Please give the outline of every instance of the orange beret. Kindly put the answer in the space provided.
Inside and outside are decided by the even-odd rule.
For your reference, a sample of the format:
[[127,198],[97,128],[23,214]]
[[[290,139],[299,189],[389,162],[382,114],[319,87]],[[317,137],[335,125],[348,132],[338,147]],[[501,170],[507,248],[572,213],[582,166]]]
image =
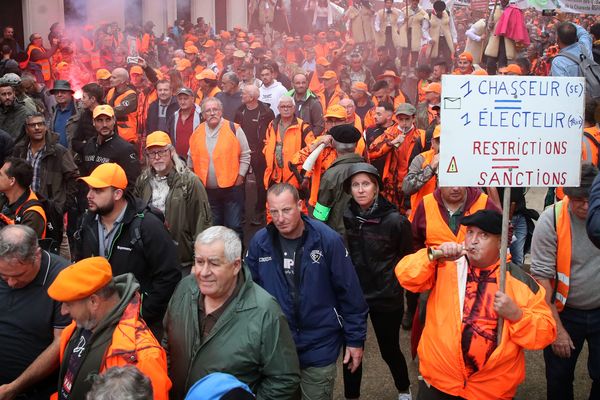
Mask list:
[[88,297],[104,287],[112,281],[112,269],[107,259],[103,257],[90,257],[82,260],[63,269],[57,276],[48,289],[48,294],[53,300],[61,302],[69,302],[83,299]]

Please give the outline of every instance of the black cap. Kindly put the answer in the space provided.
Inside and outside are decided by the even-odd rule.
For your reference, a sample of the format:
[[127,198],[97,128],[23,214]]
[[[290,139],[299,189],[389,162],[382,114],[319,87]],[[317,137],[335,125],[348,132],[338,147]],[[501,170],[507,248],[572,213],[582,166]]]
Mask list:
[[366,173],[375,177],[381,191],[383,184],[379,172],[376,167],[371,164],[363,162],[357,162],[359,163],[352,164],[349,170],[348,175],[343,184],[344,191],[350,194],[350,189],[352,177],[359,173]]
[[581,178],[579,187],[565,187],[564,192],[567,196],[571,197],[580,198],[589,198],[590,192],[591,187],[594,180],[599,171],[593,164],[586,162],[581,165]]
[[351,124],[342,124],[331,128],[328,133],[332,136],[334,140],[340,143],[345,143],[349,144],[358,142],[361,137],[360,131]]
[[484,209],[485,210],[480,210],[471,215],[462,218],[461,224],[465,226],[475,226],[481,229],[486,232],[497,235],[501,234],[502,230],[502,214],[496,211]]

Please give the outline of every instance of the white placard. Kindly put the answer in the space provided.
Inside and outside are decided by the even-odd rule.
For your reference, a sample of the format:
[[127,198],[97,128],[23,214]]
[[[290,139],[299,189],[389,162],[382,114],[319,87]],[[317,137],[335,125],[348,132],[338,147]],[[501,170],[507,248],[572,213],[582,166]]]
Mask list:
[[584,78],[558,78],[554,77],[446,75],[442,78],[439,186],[520,187],[579,186],[580,176],[581,144],[584,116]]

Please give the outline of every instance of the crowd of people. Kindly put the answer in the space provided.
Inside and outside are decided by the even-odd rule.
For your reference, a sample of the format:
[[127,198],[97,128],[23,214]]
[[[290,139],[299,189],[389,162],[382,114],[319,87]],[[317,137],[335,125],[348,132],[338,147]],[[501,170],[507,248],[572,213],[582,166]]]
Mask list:
[[[364,346],[370,317],[379,350],[391,373],[399,399],[512,399],[526,376],[524,350],[544,350],[548,399],[573,399],[574,367],[585,342],[589,350],[590,399],[600,398],[600,275],[595,272],[600,255],[600,181],[596,181],[600,145],[600,94],[588,91],[585,109],[580,187],[549,188],[544,213],[526,207],[525,188],[510,188],[510,252],[505,291],[499,288],[503,188],[440,187],[437,180],[441,141],[440,107],[443,74],[567,76],[584,76],[578,59],[600,59],[600,20],[592,15],[547,15],[500,0],[481,10],[438,0],[425,10],[418,0],[401,3],[385,0],[380,8],[367,1],[249,0],[249,26],[218,32],[200,16],[195,23],[179,19],[158,37],[150,20],[141,27],[108,23],[70,27],[52,24],[47,43],[41,33],[32,33],[25,49],[15,40],[13,26],[4,27],[0,41],[0,373],[0,399],[24,399],[332,399],[338,358],[342,355],[344,398],[360,399]],[[418,356],[419,380],[411,382],[399,339],[402,330],[411,331],[411,358]]]

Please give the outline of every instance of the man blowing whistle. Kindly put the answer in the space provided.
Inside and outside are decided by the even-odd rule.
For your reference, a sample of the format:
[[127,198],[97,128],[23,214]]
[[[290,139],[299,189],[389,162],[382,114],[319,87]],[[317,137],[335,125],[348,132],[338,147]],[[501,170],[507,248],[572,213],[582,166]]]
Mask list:
[[[557,329],[550,310],[545,301],[545,290],[515,264],[507,263],[506,286],[505,294],[499,291],[500,275],[500,248],[502,225],[502,216],[498,211],[481,210],[469,216],[463,218],[461,223],[467,228],[464,244],[449,242],[443,243],[438,247],[443,257],[430,261],[425,248],[402,259],[395,268],[396,275],[401,285],[412,292],[431,291],[427,306],[425,327],[419,345],[420,373],[424,379],[420,384],[418,399],[448,399],[457,397],[467,399],[512,399],[519,384],[525,379],[524,349],[532,350],[541,349],[553,342]],[[504,318],[504,327],[498,344],[498,317]]]

